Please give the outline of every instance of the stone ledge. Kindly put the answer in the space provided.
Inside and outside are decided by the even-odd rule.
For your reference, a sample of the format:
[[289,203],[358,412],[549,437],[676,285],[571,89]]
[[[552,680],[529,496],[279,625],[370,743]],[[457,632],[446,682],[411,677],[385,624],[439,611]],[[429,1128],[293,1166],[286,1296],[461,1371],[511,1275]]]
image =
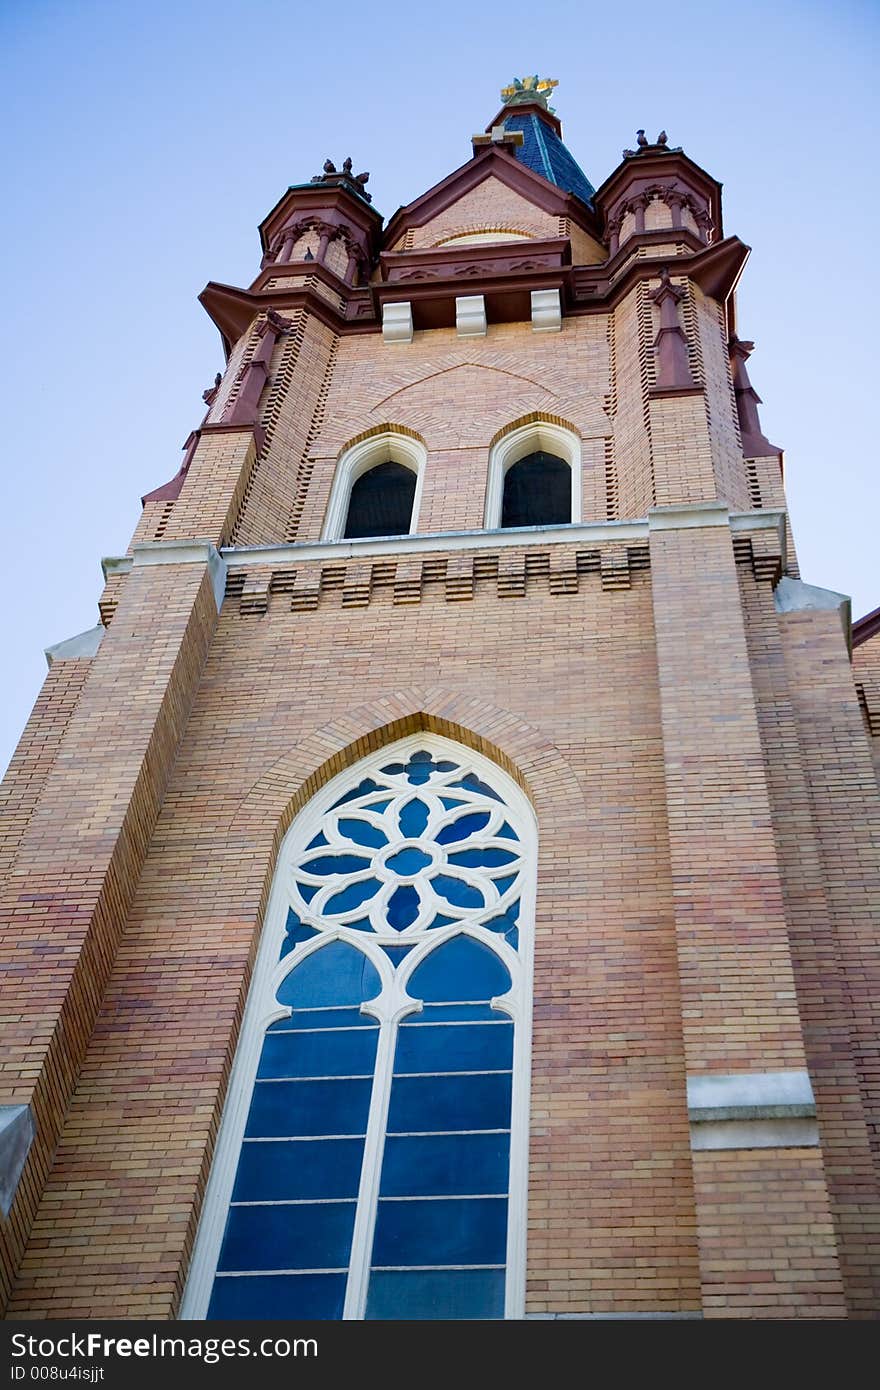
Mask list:
[[36,1133],[34,1122],[30,1107],[26,1104],[0,1105],[0,1210],[5,1218],[9,1215],[21,1175]]
[[734,1150],[819,1147],[818,1127],[815,1120],[804,1118],[786,1119],[732,1120],[690,1124],[691,1151],[696,1152]]
[[730,515],[726,502],[708,501],[696,503],[653,508],[648,512],[648,527],[651,532],[657,531],[715,527],[729,527]]
[[814,1095],[808,1073],[802,1070],[699,1075],[687,1078],[688,1115],[690,1123],[691,1149],[695,1151],[816,1146],[819,1142]]
[[56,660],[91,658],[97,653],[106,630],[102,622],[94,627],[44,649],[47,664],[50,669]]
[[719,1074],[709,1073],[687,1077],[688,1116],[691,1121],[743,1118],[775,1118],[783,1116],[815,1117],[815,1102],[809,1075],[805,1070]]

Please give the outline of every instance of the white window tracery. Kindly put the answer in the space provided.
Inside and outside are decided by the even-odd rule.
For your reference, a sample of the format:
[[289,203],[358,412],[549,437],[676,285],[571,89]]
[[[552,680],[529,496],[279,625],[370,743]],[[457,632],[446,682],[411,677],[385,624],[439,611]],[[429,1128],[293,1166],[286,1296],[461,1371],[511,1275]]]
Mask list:
[[532,810],[521,789],[490,761],[440,736],[419,734],[379,751],[327,785],[297,817],[282,846],[181,1316],[521,1317],[524,1306],[529,1060],[536,831]]

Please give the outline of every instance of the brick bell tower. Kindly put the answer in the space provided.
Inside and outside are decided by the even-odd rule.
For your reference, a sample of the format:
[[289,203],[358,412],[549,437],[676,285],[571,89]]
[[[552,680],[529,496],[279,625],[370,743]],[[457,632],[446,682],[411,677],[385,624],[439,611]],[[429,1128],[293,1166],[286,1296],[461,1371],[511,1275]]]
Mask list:
[[863,1317],[878,1313],[878,788],[863,710],[880,730],[876,659],[853,684],[848,600],[800,581],[788,523],[780,451],[763,436],[733,298],[749,249],[723,229],[720,184],[663,134],[639,141],[596,191],[565,146],[544,79],[516,81],[461,167],[383,222],[350,159],[289,188],[261,225],[262,262],[249,289],[210,283],[201,296],[229,356],[174,478],[148,493],[128,554],[107,560],[98,627],[49,651],[50,671],[4,785],[4,979],[0,1147],[2,1290],[9,1318]]

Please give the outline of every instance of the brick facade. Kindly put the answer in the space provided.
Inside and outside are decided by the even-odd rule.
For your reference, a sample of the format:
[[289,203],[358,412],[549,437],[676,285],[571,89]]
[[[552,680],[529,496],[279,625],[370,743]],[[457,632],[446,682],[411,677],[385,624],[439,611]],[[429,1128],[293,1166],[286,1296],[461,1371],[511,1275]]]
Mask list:
[[[496,760],[531,797],[539,828],[526,1314],[640,1314],[776,1318],[869,1316],[880,1308],[876,903],[880,902],[880,802],[870,739],[880,733],[878,637],[856,650],[857,693],[838,609],[773,596],[780,579],[796,580],[777,456],[743,459],[721,289],[675,275],[692,381],[681,391],[657,391],[658,259],[698,254],[689,242],[657,243],[670,218],[654,208],[612,267],[605,302],[563,314],[561,333],[535,333],[527,318],[491,322],[484,338],[461,338],[451,326],[417,329],[410,344],[329,317],[308,289],[293,310],[278,287],[262,291],[284,317],[255,419],[231,418],[264,309],[242,331],[176,497],[148,502],[128,555],[111,568],[100,613],[107,629],[95,655],[56,659],[2,790],[3,928],[7,941],[0,1104],[30,1104],[37,1134],[0,1239],[9,1318],[177,1316],[278,847],[293,817],[323,782],[382,743],[420,729],[442,733]],[[490,454],[511,428],[543,422],[565,428],[580,444],[582,523],[542,533],[483,532]],[[391,430],[417,439],[426,452],[418,536],[394,541],[321,543],[338,461],[359,441]],[[809,1072],[816,1101],[819,1140],[771,1141],[774,1115],[748,1111],[754,1139],[727,1146],[695,1112],[689,1081]],[[402,235],[397,249],[432,248],[454,236],[512,229],[532,238],[567,238],[573,266],[595,266],[599,240],[493,176]],[[335,243],[335,303],[352,303]]]

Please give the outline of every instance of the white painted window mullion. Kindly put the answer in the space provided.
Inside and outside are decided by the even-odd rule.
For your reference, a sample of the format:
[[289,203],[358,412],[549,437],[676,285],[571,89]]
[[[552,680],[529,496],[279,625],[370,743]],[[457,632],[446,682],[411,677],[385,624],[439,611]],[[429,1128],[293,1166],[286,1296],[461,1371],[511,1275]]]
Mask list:
[[362,1320],[365,1316],[377,1209],[398,1027],[398,1018],[394,1017],[382,1019],[377,1047],[375,1074],[365,1140],[343,1316],[344,1320]]

